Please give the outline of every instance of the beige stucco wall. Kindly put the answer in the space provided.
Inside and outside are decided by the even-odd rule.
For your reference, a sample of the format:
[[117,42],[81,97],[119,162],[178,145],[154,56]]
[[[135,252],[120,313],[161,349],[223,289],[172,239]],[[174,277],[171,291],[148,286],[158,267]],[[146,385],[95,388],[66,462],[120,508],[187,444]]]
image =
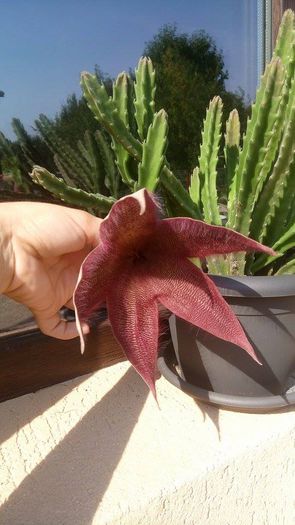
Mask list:
[[288,411],[267,415],[240,414],[198,404],[162,379],[157,383],[160,411],[142,381],[125,362],[102,371],[0,404],[0,525],[7,525],[208,525],[295,525],[295,411]]

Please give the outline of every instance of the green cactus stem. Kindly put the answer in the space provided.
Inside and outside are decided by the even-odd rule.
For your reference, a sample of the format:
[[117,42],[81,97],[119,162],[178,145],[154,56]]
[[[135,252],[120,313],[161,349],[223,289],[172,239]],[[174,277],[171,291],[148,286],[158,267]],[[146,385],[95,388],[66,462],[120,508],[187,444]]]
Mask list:
[[[225,144],[224,152],[226,165],[226,171],[228,194],[228,209],[233,213],[234,206],[234,202],[237,190],[235,183],[236,183],[235,173],[238,165],[240,152],[240,125],[239,114],[235,108],[230,114],[228,119],[226,123]],[[233,221],[233,217],[229,220]]]
[[295,247],[295,225],[294,223],[282,237],[275,242],[272,247],[277,254],[276,256],[270,256],[260,255],[257,259],[253,265],[253,271],[257,272],[257,271],[273,262],[279,258],[285,253],[289,250]]
[[203,212],[205,221],[211,224],[221,225],[221,220],[218,207],[216,184],[218,155],[219,145],[221,135],[220,131],[222,112],[222,102],[220,97],[214,97],[211,101],[208,108],[204,122],[204,126],[202,134],[202,141],[199,160],[199,172],[201,187],[201,197],[203,208]]
[[139,176],[136,188],[145,188],[154,192],[158,184],[160,174],[165,161],[165,153],[167,145],[168,126],[167,121],[167,116],[164,110],[162,110],[155,114],[152,123],[149,128],[146,139],[143,143],[143,149],[142,162],[139,164],[138,171]]
[[253,231],[256,239],[262,242],[267,236],[268,227],[271,223],[272,219],[276,216],[278,221],[282,219],[275,214],[280,204],[285,208],[284,194],[290,172],[290,166],[295,160],[294,156],[295,136],[295,78],[292,84],[292,92],[290,98],[292,102],[292,106],[289,115],[288,120],[285,124],[284,133],[281,142],[277,159],[271,174],[264,187],[254,211],[253,216]]
[[77,186],[71,177],[70,177],[65,169],[63,164],[61,163],[59,158],[57,154],[53,154],[55,155],[53,156],[54,162],[57,168],[59,173],[62,177],[65,182],[69,187],[73,187],[73,188],[77,187]]
[[[203,210],[203,214],[205,221],[211,224],[222,225],[218,204],[216,183],[217,173],[217,169],[219,146],[221,135],[222,102],[220,97],[214,97],[211,101],[207,110],[202,133],[202,140],[199,159],[199,173],[201,196],[201,202]],[[209,273],[222,274],[226,273],[226,264],[223,257],[213,256],[208,258],[207,262]]]
[[86,191],[91,191],[93,186],[92,171],[87,163],[82,159],[80,154],[76,151],[62,139],[57,135],[51,122],[45,115],[40,115],[39,119],[36,123],[37,128],[43,137],[50,150],[52,151],[54,155],[61,173],[68,182],[72,181],[71,185],[77,186]]
[[273,55],[280,58],[286,68],[290,66],[290,60],[292,53],[293,55],[292,47],[294,47],[295,37],[295,29],[294,25],[295,23],[295,19],[294,10],[289,9],[284,12],[281,23],[279,29],[276,43]]
[[108,213],[114,203],[116,202],[114,198],[96,194],[88,193],[80,189],[69,187],[65,182],[49,172],[44,168],[35,165],[31,174],[32,180],[53,194],[69,204],[73,204],[86,209],[93,208],[91,209],[97,210],[101,213]]
[[106,186],[109,190],[112,196],[117,199],[119,195],[119,185],[120,181],[118,175],[116,166],[112,151],[110,145],[109,145],[101,132],[97,130],[94,136],[97,143],[99,147],[101,157],[104,167],[104,174],[105,172],[104,182]]
[[[290,167],[290,171],[284,195],[284,202],[285,200],[284,207],[280,206],[277,212],[278,217],[282,217],[286,230],[295,223],[295,163],[293,162]],[[281,215],[281,208],[285,208],[285,214]],[[275,240],[278,237],[275,230],[274,235]],[[270,227],[267,232],[270,233]],[[272,225],[275,225],[274,220]]]
[[[101,146],[96,139],[95,133],[93,134],[87,129],[84,135],[84,143],[81,141],[79,141],[78,146],[81,150],[82,154],[89,165],[92,171],[92,179],[93,183],[92,190],[93,193],[101,193],[105,194],[107,188],[108,188],[112,196],[117,197],[112,192],[107,183],[109,174],[107,170],[106,164],[103,160],[103,154]],[[105,147],[109,150],[111,155],[110,147],[106,142]],[[84,173],[81,173],[82,178]],[[114,165],[114,159],[113,162]]]
[[118,111],[119,116],[123,122],[126,126],[128,130],[134,131],[135,121],[133,98],[134,98],[134,88],[133,81],[127,73],[123,72],[117,76],[116,80],[113,85],[113,100],[116,107]]
[[98,121],[102,123],[105,128],[115,140],[121,144],[128,152],[131,155],[139,161],[141,160],[142,150],[142,145],[130,132],[120,116],[115,103],[111,97],[109,97],[103,84],[99,82],[96,76],[88,73],[82,73],[81,78],[81,86],[89,107]]
[[202,220],[202,216],[199,209],[193,202],[188,193],[179,180],[174,175],[170,170],[166,164],[162,170],[160,176],[160,181],[161,185],[168,194],[171,213],[173,209],[173,216],[178,216],[189,217]]
[[192,200],[199,210],[201,209],[201,195],[200,188],[201,190],[200,183],[200,178],[199,169],[197,166],[193,171],[193,172],[190,179],[189,194]]
[[284,78],[283,73],[283,67],[280,59],[273,59],[266,69],[261,81],[261,85],[257,93],[256,101],[252,108],[252,114],[251,118],[248,122],[246,134],[244,138],[242,151],[240,155],[240,161],[233,182],[237,189],[236,199],[234,203],[234,211],[229,209],[229,219],[227,226],[232,228],[246,235],[249,234],[251,219],[251,214],[253,207],[253,202],[257,193],[257,185],[262,185],[263,181],[261,175],[262,168],[264,180],[271,165],[271,161],[275,153],[275,147],[271,147],[271,143],[276,140],[273,130],[278,114]]
[[25,192],[31,190],[31,181],[29,176],[23,171],[21,163],[18,157],[13,150],[12,143],[5,136],[1,131],[0,134],[0,141],[1,163],[1,167],[3,172],[12,179],[15,184],[20,190]]
[[148,130],[153,121],[155,110],[155,93],[156,89],[155,82],[155,72],[150,58],[146,57],[142,57],[139,61],[137,69],[135,69],[135,81],[134,88],[136,97],[134,102],[135,110],[135,116],[137,124],[139,137],[143,140],[147,137]]
[[[135,122],[133,101],[134,89],[132,79],[125,73],[118,74],[118,76],[113,86],[113,99],[118,112],[119,116],[125,125],[127,130],[131,130],[134,135],[135,128]],[[134,190],[134,178],[137,178],[137,174],[134,175],[132,168],[132,161],[133,157],[131,157],[128,151],[118,142],[113,137],[112,145],[116,158],[116,162],[123,181],[133,192]]]
[[295,274],[295,260],[293,257],[290,261],[281,267],[279,269],[275,274],[276,275],[280,275]]

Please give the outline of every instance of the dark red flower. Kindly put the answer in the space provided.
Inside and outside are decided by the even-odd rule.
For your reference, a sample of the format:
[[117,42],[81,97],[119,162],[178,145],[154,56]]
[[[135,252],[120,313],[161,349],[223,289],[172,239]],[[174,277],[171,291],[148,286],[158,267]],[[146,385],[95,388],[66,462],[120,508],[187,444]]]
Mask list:
[[159,206],[154,195],[143,189],[116,202],[108,215],[101,224],[100,233],[100,243],[87,257],[83,263],[74,296],[77,323],[83,351],[84,345],[81,323],[88,323],[97,311],[106,303],[109,317],[113,332],[129,360],[155,394],[155,382],[158,340],[158,305],[162,305],[178,316],[222,339],[226,340],[243,348],[256,360],[255,353],[237,319],[210,278],[187,258],[195,257],[204,258],[211,255],[242,251],[258,251],[270,254],[274,253],[271,249],[236,232],[223,227],[209,225],[201,221],[188,218],[161,219]]

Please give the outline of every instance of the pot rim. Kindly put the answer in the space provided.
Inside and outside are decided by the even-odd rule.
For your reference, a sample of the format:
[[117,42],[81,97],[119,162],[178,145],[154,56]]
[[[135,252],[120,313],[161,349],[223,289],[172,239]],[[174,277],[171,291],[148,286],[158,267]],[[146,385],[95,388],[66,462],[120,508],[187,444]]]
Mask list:
[[224,276],[208,274],[218,288],[222,295],[226,297],[254,297],[258,298],[277,297],[286,297],[295,296],[295,275],[269,276]]
[[295,406],[295,391],[287,392],[281,395],[261,396],[250,396],[222,394],[214,391],[206,390],[188,382],[181,377],[172,363],[171,354],[173,355],[175,351],[169,352],[169,346],[158,358],[157,363],[160,374],[174,386],[189,395],[200,401],[225,408],[225,409],[249,412],[269,412],[283,408]]

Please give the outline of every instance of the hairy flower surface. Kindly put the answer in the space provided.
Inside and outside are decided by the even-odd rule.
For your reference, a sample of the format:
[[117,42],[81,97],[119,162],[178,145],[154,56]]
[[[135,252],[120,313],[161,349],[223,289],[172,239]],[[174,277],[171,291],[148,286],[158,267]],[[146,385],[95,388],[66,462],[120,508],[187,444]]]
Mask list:
[[100,308],[106,304],[110,321],[114,335],[122,347],[127,357],[154,393],[158,344],[159,316],[158,308],[159,303],[178,316],[219,338],[223,339],[241,347],[256,359],[255,353],[237,319],[211,279],[188,259],[195,257],[203,259],[210,255],[244,251],[258,251],[270,254],[275,252],[261,244],[225,227],[212,226],[200,221],[188,218],[160,219],[161,211],[154,195],[143,189],[131,195],[124,197],[115,203],[100,227],[100,243],[84,260],[74,295],[77,324],[81,339],[82,352],[84,348],[84,341],[80,323],[89,323]]

